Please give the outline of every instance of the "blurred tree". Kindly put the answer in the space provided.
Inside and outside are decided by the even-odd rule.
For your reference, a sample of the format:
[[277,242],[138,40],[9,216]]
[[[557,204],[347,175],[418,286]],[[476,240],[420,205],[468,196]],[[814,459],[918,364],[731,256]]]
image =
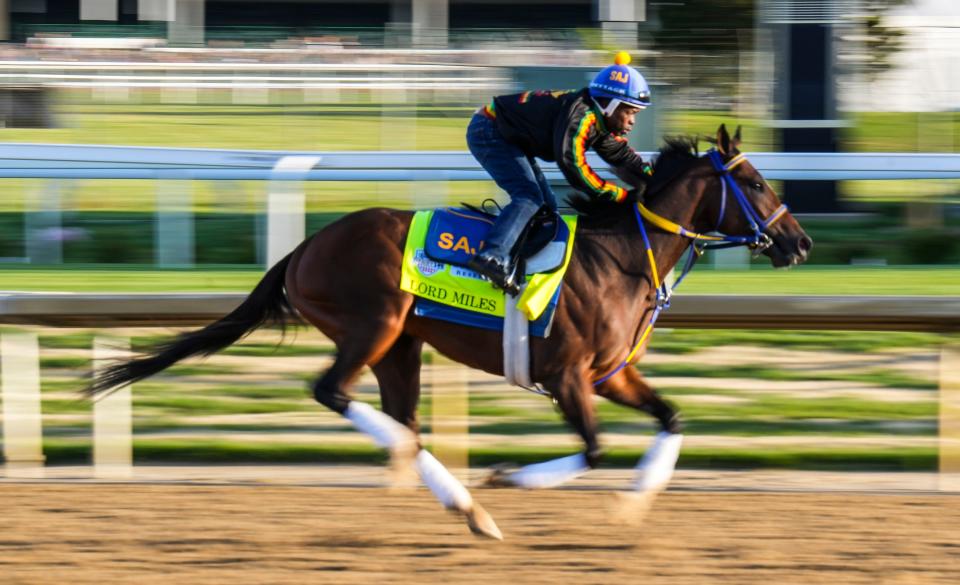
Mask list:
[[[650,1],[647,29],[656,50],[688,50],[694,49],[719,50],[727,49],[750,50],[754,39],[751,35],[737,35],[736,31],[754,28],[757,9],[761,2],[776,2],[780,0],[681,0],[669,2]],[[850,2],[850,9],[845,15],[845,20],[860,27],[863,37],[863,53],[857,61],[864,63],[868,74],[875,75],[890,68],[892,55],[902,47],[905,30],[887,25],[884,21],[884,16],[890,9],[910,3],[914,0],[858,0]]]
[[682,0],[675,2],[649,2],[649,30],[656,50],[689,50],[749,49],[749,46],[740,46],[740,43],[752,43],[751,35],[738,35],[736,31],[753,28],[755,21],[755,0]]
[[912,0],[862,0],[860,12],[848,15],[848,19],[860,29],[863,35],[861,48],[862,54],[857,56],[856,62],[862,67],[861,71],[869,80],[892,68],[892,56],[903,47],[906,31],[900,28],[889,26],[884,22],[884,16],[890,9],[912,2]]

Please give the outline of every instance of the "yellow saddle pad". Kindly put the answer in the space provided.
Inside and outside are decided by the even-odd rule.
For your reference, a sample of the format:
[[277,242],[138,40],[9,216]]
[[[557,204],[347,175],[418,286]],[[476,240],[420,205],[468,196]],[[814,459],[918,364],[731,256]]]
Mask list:
[[[431,301],[460,309],[500,317],[504,317],[504,293],[490,284],[473,271],[463,267],[437,262],[425,254],[427,232],[434,210],[416,212],[411,224],[404,251],[400,289]],[[543,314],[561,283],[571,257],[577,221],[577,215],[564,215],[563,220],[568,226],[569,235],[562,265],[552,272],[528,275],[526,286],[518,300],[517,306],[531,322]]]

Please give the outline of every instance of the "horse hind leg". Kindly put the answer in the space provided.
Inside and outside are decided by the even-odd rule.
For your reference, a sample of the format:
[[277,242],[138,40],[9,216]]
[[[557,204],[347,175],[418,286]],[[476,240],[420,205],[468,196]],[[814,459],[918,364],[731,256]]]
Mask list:
[[[379,385],[382,410],[388,415],[418,437],[419,427],[417,412],[421,390],[420,377],[422,341],[409,335],[402,334],[379,362],[371,367]],[[414,470],[413,462],[416,452],[407,452],[404,459],[392,458],[393,485],[408,486],[413,483],[412,474]]]
[[[411,336],[401,335],[383,358],[372,368],[380,386],[381,402],[386,413],[414,433],[418,433],[417,409],[420,393],[420,376],[422,341]],[[420,448],[411,466],[394,458],[394,476],[415,468],[423,481],[445,508],[463,514],[471,531],[476,534],[502,541],[502,534],[493,519],[472,497],[468,491],[429,451]]]
[[[315,400],[348,419],[357,429],[371,437],[378,446],[388,449],[395,467],[409,466],[418,451],[417,437],[413,431],[396,420],[365,403],[353,399],[350,386],[365,365],[379,363],[400,336],[402,320],[387,317],[366,319],[354,315],[349,327],[340,327],[342,333],[336,340],[338,352],[332,366],[314,382],[311,389]],[[315,324],[320,320],[313,307],[302,303],[298,308],[305,317]]]
[[584,452],[522,467],[510,474],[496,468],[487,481],[487,485],[495,487],[507,486],[531,489],[549,488],[559,486],[580,476],[596,466],[601,456],[597,433],[595,412],[591,401],[593,393],[592,388],[580,371],[571,370],[562,374],[554,381],[545,381],[544,385],[551,391],[565,419],[577,432],[586,444]]

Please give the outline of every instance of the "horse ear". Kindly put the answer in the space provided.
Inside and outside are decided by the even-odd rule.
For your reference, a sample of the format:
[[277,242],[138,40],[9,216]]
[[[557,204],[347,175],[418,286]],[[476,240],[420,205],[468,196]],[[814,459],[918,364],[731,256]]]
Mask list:
[[725,156],[730,152],[731,140],[728,132],[724,124],[721,124],[717,130],[716,145],[717,150],[721,155]]
[[738,148],[742,141],[741,138],[741,134],[742,126],[738,125],[733,138],[732,144],[733,148],[738,149]]

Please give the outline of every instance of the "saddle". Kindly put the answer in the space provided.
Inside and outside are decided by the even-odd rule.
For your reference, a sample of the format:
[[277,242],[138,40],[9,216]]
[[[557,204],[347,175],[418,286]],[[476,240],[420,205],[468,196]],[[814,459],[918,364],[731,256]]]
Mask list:
[[[465,203],[463,208],[436,209],[428,227],[424,252],[427,257],[437,262],[465,268],[496,219],[495,215]],[[569,230],[562,218],[554,211],[544,206],[530,221],[516,244],[517,276],[554,271],[563,264]]]

